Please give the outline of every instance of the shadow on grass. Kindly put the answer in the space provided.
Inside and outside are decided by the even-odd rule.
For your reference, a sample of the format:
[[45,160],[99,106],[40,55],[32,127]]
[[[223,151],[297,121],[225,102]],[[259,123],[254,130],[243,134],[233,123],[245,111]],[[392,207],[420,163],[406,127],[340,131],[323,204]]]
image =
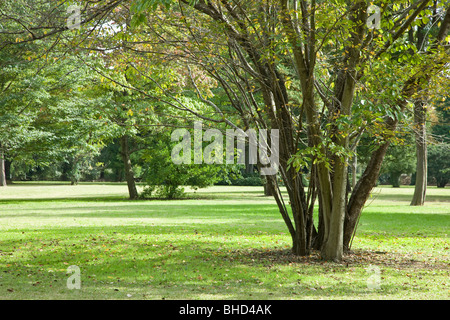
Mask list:
[[[73,264],[79,263],[97,265],[98,259],[102,258],[103,262],[119,268],[127,268],[128,263],[143,259],[147,262],[153,262],[147,266],[161,266],[168,262],[185,265],[185,262],[209,268],[211,264],[219,266],[245,265],[249,267],[308,266],[324,268],[344,268],[368,264],[401,268],[423,268],[448,269],[448,265],[444,260],[431,264],[411,258],[410,254],[401,254],[397,252],[377,251],[357,249],[345,254],[342,263],[325,262],[321,257],[319,251],[313,250],[309,256],[296,256],[289,248],[289,235],[277,235],[251,230],[231,232],[231,226],[215,229],[216,233],[208,234],[204,226],[188,225],[183,227],[175,226],[120,226],[49,228],[22,231],[13,238],[2,241],[2,249],[0,255],[7,260],[12,257],[14,261],[24,264],[34,263],[51,265],[61,263],[65,258]],[[277,238],[277,243],[284,238],[285,242],[275,246],[269,241]],[[244,241],[251,236],[254,243]],[[267,242],[268,247],[260,248],[261,244]]]
[[[3,269],[0,296],[4,295],[39,299],[43,296],[84,299],[181,299],[194,299],[206,296],[219,299],[292,299],[306,297],[315,298],[324,297],[332,299],[344,296],[359,298],[374,293],[367,289],[365,269],[369,265],[376,265],[384,268],[393,267],[407,270],[424,267],[420,262],[406,261],[403,265],[398,263],[387,265],[386,254],[367,251],[358,251],[346,256],[343,263],[337,264],[322,261],[318,253],[314,252],[308,257],[295,256],[287,249],[274,248],[218,249],[221,245],[220,241],[205,242],[198,240],[159,240],[147,243],[136,234],[132,240],[126,237],[118,238],[110,229],[104,235],[87,234],[81,235],[72,242],[54,238],[52,242],[43,243],[37,240],[33,244],[33,252],[21,257],[17,252],[13,253],[15,259],[8,267]],[[76,265],[81,268],[82,290],[73,292],[67,289],[66,282],[69,276],[66,270],[69,265]],[[314,279],[344,277],[352,269],[358,269],[351,280],[344,282],[337,280],[319,281]],[[384,282],[382,294],[393,294],[402,289],[396,285]],[[6,244],[11,248],[21,244],[11,242]],[[434,270],[443,265],[425,266]]]
[[[169,202],[159,201],[136,201],[130,202],[126,200],[121,201],[113,200],[106,201],[102,200],[95,206],[87,206],[83,203],[91,203],[91,201],[84,201],[79,203],[68,200],[64,201],[50,202],[42,201],[44,205],[40,206],[32,206],[20,208],[19,212],[9,213],[6,210],[0,213],[0,218],[26,217],[35,218],[43,217],[48,218],[121,218],[127,219],[134,218],[147,218],[170,219],[179,217],[205,219],[209,220],[214,219],[244,219],[248,216],[266,218],[279,218],[276,204],[244,204],[240,205],[228,204],[222,204],[215,202],[208,203],[208,202],[197,203],[192,201],[173,201]],[[17,204],[23,202],[12,200],[0,201],[0,204]]]

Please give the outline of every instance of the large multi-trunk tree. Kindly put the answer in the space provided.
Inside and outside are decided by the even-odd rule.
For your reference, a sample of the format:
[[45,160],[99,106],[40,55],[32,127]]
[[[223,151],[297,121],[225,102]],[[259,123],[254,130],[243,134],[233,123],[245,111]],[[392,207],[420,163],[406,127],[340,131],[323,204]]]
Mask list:
[[[287,190],[288,200],[283,198],[276,176],[268,176],[274,197],[291,236],[293,253],[307,256],[313,248],[319,249],[324,259],[339,261],[350,247],[361,212],[377,180],[382,162],[400,119],[420,91],[425,89],[431,77],[441,71],[448,61],[448,47],[446,41],[449,25],[449,9],[444,2],[423,0],[395,2],[383,1],[374,7],[366,1],[336,1],[332,2],[272,0],[262,2],[246,1],[181,0],[171,8],[156,9],[152,6],[161,2],[152,0],[137,0],[131,10],[136,13],[138,30],[149,35],[148,47],[144,50],[142,41],[136,46],[128,42],[127,47],[155,59],[155,54],[205,71],[226,91],[231,105],[243,121],[245,128],[279,129],[279,174]],[[377,144],[359,180],[349,193],[348,167],[357,143],[363,134],[372,138]],[[426,23],[432,18],[440,22],[439,32],[430,40],[432,44],[426,52],[418,50],[408,54],[408,31]],[[223,108],[207,98],[195,84],[196,79],[191,78],[195,93],[208,104],[215,106],[217,118],[227,121]],[[318,202],[318,225],[313,218],[314,208]],[[305,188],[305,174],[310,184]],[[185,109],[195,115],[199,111]],[[434,3],[434,11],[428,10]]]
[[[292,237],[293,253],[306,256],[313,247],[319,249],[326,260],[341,260],[345,249],[349,248],[362,209],[376,183],[383,159],[402,112],[409,106],[409,99],[426,86],[427,77],[441,70],[445,60],[444,33],[448,28],[449,10],[438,2],[437,18],[441,20],[441,29],[435,41],[437,64],[427,68],[427,74],[417,71],[425,65],[397,62],[405,60],[401,51],[409,29],[427,17],[429,1],[403,2],[399,4],[387,1],[380,3],[379,12],[371,10],[366,1],[339,1],[331,3],[311,1],[266,1],[258,5],[251,1],[244,3],[236,1],[182,1],[180,18],[188,32],[184,41],[195,45],[176,42],[199,65],[205,69],[224,86],[229,86],[231,100],[240,94],[244,102],[235,106],[242,113],[242,104],[247,105],[245,115],[254,127],[279,129],[280,173],[288,194],[288,201],[284,201],[275,178],[271,178],[275,199]],[[361,177],[349,195],[347,165],[352,156],[350,145],[359,139],[362,133],[375,133],[380,147],[375,149]],[[257,90],[244,86],[233,91],[224,72],[231,60],[234,67],[228,67],[240,80],[247,79]],[[227,54],[218,58],[219,46],[215,47],[211,38],[211,32],[217,33],[216,42],[223,40],[223,46],[227,48]],[[319,224],[315,225],[313,219],[314,200],[318,200]],[[366,105],[366,109],[357,106],[361,97],[367,97],[376,103]],[[308,169],[310,184],[306,191],[302,177],[305,165]],[[388,81],[377,79],[376,71],[386,74],[395,69]],[[256,90],[265,105],[260,109],[255,102]],[[213,54],[198,56],[207,48],[216,48]],[[380,30],[371,25],[372,19],[380,23]],[[289,89],[291,82],[297,82],[297,91]],[[226,61],[222,67],[214,67],[218,60]],[[371,111],[377,118],[371,118]]]

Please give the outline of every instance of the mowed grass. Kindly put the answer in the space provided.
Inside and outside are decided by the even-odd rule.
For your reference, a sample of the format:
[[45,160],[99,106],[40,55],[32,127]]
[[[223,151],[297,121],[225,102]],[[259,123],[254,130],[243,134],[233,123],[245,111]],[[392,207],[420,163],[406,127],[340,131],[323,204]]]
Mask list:
[[[364,211],[352,247],[353,252],[345,257],[342,263],[323,262],[316,251],[308,257],[295,257],[290,252],[290,237],[272,198],[262,196],[262,187],[213,187],[190,194],[190,199],[168,201],[160,200],[127,201],[127,187],[122,184],[83,184],[79,185],[22,183],[0,189],[0,299],[271,299],[446,299],[450,298],[449,265],[450,189],[428,188],[428,202],[422,207],[409,207],[413,189],[409,187],[394,188],[376,188]],[[81,289],[68,289],[67,281],[71,275],[67,269],[73,265],[80,267]]]

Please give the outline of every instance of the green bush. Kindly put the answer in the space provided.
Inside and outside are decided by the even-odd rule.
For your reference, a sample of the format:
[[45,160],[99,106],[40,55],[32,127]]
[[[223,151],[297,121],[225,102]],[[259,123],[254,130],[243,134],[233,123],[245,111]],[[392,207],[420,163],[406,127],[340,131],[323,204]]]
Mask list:
[[248,174],[242,173],[244,174],[238,175],[233,174],[233,176],[228,178],[229,179],[224,179],[216,183],[218,185],[223,185],[244,186],[263,186],[265,182],[264,181],[260,176],[259,173],[254,173]]
[[183,197],[184,191],[183,186],[190,186],[194,188],[204,188],[214,184],[220,179],[221,165],[195,164],[174,164],[171,157],[171,151],[175,143],[171,142],[170,134],[162,132],[153,136],[149,149],[148,147],[142,154],[142,181],[146,187],[141,197],[144,198],[154,197],[172,199]]

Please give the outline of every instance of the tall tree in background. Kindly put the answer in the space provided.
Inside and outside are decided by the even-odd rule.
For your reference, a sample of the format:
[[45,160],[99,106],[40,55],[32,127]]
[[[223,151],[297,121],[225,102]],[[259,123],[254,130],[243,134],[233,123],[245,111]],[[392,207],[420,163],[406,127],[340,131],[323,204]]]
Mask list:
[[66,162],[70,180],[74,183],[78,182],[80,164],[97,153],[102,145],[102,141],[113,134],[113,129],[102,120],[97,117],[98,112],[97,108],[102,105],[104,97],[100,96],[89,87],[94,80],[88,69],[77,63],[77,59],[69,58],[58,60],[58,56],[49,56],[50,64],[46,61],[13,65],[3,65],[0,71],[0,77],[8,87],[0,98],[1,107],[0,112],[0,135],[2,143],[2,151],[9,160],[18,164],[22,163],[31,168],[36,166],[45,167],[61,162]]
[[[413,102],[414,126],[415,135],[416,157],[417,157],[415,187],[414,194],[410,205],[417,206],[424,205],[426,196],[428,163],[427,162],[427,146],[428,142],[427,125],[427,111],[433,98],[430,94],[430,90],[429,86],[431,83],[430,79],[419,84],[417,95]],[[430,14],[424,16],[416,23],[415,28],[411,28],[408,33],[408,41],[416,46],[411,50],[411,60],[416,53],[420,54],[427,51],[431,52],[436,49],[436,42],[432,39],[435,39],[439,29],[438,25],[439,21],[439,10],[446,10],[438,4],[442,1],[434,0],[427,9]]]

